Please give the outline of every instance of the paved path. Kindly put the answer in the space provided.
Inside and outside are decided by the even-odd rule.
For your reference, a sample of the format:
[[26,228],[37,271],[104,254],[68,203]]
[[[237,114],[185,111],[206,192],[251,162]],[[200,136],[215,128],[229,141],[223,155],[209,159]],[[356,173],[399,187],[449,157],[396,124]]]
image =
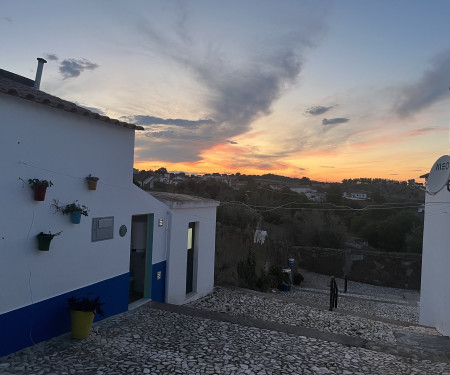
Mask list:
[[[450,350],[449,340],[431,329],[389,317],[382,311],[378,314],[370,315],[363,309],[370,294],[364,294],[355,287],[354,292],[364,297],[354,299],[361,302],[360,311],[344,310],[330,313],[320,302],[320,287],[315,302],[302,301],[295,296],[299,290],[282,294],[276,293],[263,294],[239,289],[217,288],[213,294],[187,306],[176,306],[151,302],[124,313],[96,323],[89,338],[81,341],[72,340],[65,335],[0,359],[0,374],[86,374],[90,375],[123,374],[338,374],[352,375],[383,374],[450,374],[449,354]],[[413,305],[405,299],[400,291],[390,290],[385,294],[379,293],[372,296],[391,300],[389,305],[405,306],[406,316]],[[358,326],[356,331],[350,330],[345,324]],[[310,319],[300,319],[306,314]],[[382,335],[377,329],[385,330]],[[327,331],[328,326],[336,328]]]

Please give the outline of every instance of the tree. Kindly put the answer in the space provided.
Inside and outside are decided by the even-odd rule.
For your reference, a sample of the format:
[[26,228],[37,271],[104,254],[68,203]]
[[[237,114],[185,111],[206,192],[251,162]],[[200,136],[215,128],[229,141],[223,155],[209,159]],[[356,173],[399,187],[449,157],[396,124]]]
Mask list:
[[341,204],[342,192],[341,185],[337,183],[332,183],[329,187],[326,192],[327,194],[327,200],[328,202],[336,205],[340,205]]
[[158,169],[155,172],[155,173],[160,175],[164,175],[168,173],[166,168],[162,167]]

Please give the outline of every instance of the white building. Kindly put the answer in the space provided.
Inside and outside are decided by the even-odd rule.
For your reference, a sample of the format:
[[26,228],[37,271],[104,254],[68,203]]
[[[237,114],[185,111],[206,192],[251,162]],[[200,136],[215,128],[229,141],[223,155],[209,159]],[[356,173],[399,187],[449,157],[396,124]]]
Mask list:
[[366,193],[352,192],[350,193],[344,192],[343,195],[344,198],[354,200],[367,200],[368,198],[367,194]]
[[301,187],[291,187],[290,190],[297,193],[317,193],[317,190],[311,187],[305,186]]
[[[198,197],[164,192],[151,192],[150,194],[170,207],[170,226],[169,237],[170,251],[167,257],[165,281],[167,285],[166,302],[174,304],[183,304],[209,294],[212,290],[214,283],[215,235],[216,223],[216,207],[220,202]],[[179,236],[185,232],[185,228],[189,228],[187,236]],[[186,255],[188,260],[186,265]]]
[[[178,207],[164,203],[132,184],[134,141],[134,133],[143,128],[102,116],[33,88],[33,81],[0,70],[0,189],[3,215],[0,224],[0,356],[4,355],[69,331],[70,327],[69,311],[66,300],[73,295],[80,297],[100,297],[107,317],[128,310],[130,299],[142,298],[181,304],[207,294],[213,289],[215,222],[215,212],[218,202],[203,199],[198,205]],[[54,210],[52,205],[54,199],[64,205],[75,201],[88,207],[88,217],[83,217],[80,224],[72,224],[68,217]],[[44,201],[35,201],[31,190],[26,181],[34,178],[53,181],[53,186],[49,187]],[[37,233],[63,232],[51,241],[49,251],[38,251]],[[99,177],[97,190],[88,190],[86,178],[90,174]],[[196,229],[190,257],[187,246],[192,227]],[[186,275],[190,272],[190,291],[186,293]]]
[[425,201],[425,207],[422,264],[420,308],[420,324],[436,327],[439,332],[445,335],[450,335],[450,247],[450,234],[449,230],[450,220],[450,192],[448,186],[450,167],[450,157],[446,155],[437,160],[433,166],[427,181],[427,189]]

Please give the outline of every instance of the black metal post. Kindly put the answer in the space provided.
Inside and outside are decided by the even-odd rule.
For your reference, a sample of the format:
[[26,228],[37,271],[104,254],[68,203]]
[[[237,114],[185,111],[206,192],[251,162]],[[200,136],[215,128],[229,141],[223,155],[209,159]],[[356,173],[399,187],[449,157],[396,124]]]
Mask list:
[[334,279],[334,285],[335,295],[334,300],[335,304],[334,307],[337,308],[338,302],[338,288],[337,283]]
[[334,277],[331,277],[330,286],[330,306],[329,311],[331,311],[333,310],[334,302],[334,284],[333,286]]
[[330,307],[329,311],[331,311],[334,309],[332,308],[337,308],[338,294],[338,289],[337,284],[334,277],[335,276],[331,277],[330,286]]
[[347,274],[345,274],[344,281],[344,293],[347,293],[347,287],[348,281]]

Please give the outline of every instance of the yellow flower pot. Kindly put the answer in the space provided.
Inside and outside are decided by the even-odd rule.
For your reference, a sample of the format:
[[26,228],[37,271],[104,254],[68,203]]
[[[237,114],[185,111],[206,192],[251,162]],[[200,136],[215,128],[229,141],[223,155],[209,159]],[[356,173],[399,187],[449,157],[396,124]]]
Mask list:
[[97,188],[97,181],[92,180],[88,180],[88,189],[91,190],[96,190]]
[[88,337],[90,333],[95,314],[92,312],[88,312],[71,310],[71,337],[75,339],[84,339]]

